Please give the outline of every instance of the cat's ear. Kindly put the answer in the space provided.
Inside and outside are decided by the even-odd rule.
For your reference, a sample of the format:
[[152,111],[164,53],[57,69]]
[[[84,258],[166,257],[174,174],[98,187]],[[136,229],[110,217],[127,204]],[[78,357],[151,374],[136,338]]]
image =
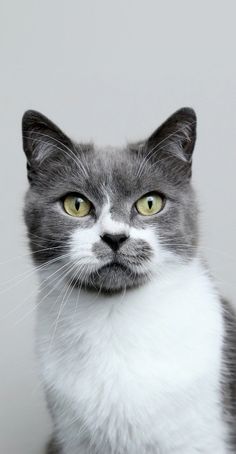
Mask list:
[[26,155],[29,166],[34,163],[41,163],[47,156],[53,152],[65,151],[72,148],[72,144],[69,138],[52,122],[48,118],[36,111],[32,110],[27,110],[23,116],[22,121],[22,128],[23,148]]
[[197,120],[196,115],[193,109],[184,107],[177,111],[164,122],[147,140],[146,145],[149,153],[154,154],[157,159],[160,156],[171,156],[172,155],[187,163],[191,163],[192,155],[196,139],[196,128]]

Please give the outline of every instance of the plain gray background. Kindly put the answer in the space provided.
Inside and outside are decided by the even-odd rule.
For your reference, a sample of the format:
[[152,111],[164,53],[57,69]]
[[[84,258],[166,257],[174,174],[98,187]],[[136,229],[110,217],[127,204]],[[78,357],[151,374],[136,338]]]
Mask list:
[[27,187],[24,155],[21,148],[21,116],[26,109],[33,108],[46,114],[75,139],[93,139],[101,144],[119,144],[126,141],[144,138],[175,110],[185,105],[195,107],[199,118],[198,137],[194,161],[194,181],[197,189],[201,213],[202,249],[220,290],[232,300],[236,301],[235,266],[235,199],[236,93],[235,28],[236,0],[164,0],[137,1],[133,0],[66,1],[54,0],[8,0],[0,2],[1,90],[0,114],[1,118],[1,245],[0,362],[0,453],[5,454],[40,454],[50,431],[50,424],[39,382],[33,353],[34,305],[37,283],[29,257],[22,218],[23,195]]

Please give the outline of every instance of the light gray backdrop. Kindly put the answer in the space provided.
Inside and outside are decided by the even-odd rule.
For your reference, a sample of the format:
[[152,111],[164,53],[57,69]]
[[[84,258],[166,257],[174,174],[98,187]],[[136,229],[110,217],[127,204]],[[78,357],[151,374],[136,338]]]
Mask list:
[[101,143],[119,144],[127,140],[143,138],[171,113],[180,106],[194,106],[199,117],[198,136],[194,162],[194,180],[198,190],[201,213],[202,247],[221,292],[236,302],[235,265],[235,214],[236,92],[235,28],[236,0],[161,0],[98,0],[66,0],[2,0],[0,4],[1,82],[0,122],[1,160],[1,247],[0,268],[1,284],[0,323],[0,452],[4,454],[40,454],[50,429],[50,425],[42,393],[39,386],[33,352],[34,300],[36,289],[36,279],[28,256],[22,217],[23,195],[27,186],[24,156],[21,147],[21,116],[26,109],[33,108],[41,111],[50,117],[76,139],[94,139]]

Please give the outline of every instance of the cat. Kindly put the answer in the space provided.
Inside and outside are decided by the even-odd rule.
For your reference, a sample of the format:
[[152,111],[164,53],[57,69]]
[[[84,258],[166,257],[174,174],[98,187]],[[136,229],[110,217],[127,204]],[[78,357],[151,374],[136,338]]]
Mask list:
[[220,298],[199,251],[198,224],[198,210],[195,195],[191,182],[192,155],[196,138],[196,113],[190,108],[182,108],[169,117],[148,139],[119,148],[109,147],[100,148],[90,143],[75,143],[45,116],[35,111],[27,111],[23,117],[23,146],[27,161],[29,188],[26,195],[24,213],[32,255],[40,280],[37,308],[36,345],[41,377],[54,427],[53,438],[48,447],[48,454],[226,454],[236,452],[236,320],[231,306]]

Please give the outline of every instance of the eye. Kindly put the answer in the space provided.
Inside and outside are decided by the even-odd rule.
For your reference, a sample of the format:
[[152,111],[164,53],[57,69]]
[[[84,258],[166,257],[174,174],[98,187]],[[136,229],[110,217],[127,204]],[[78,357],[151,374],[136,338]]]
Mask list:
[[92,205],[90,201],[83,197],[79,195],[70,194],[65,197],[63,202],[64,208],[64,209],[68,215],[75,217],[82,217],[87,216],[90,212]]
[[150,193],[142,197],[136,202],[136,206],[137,210],[141,215],[146,216],[150,216],[156,214],[161,211],[164,205],[164,198],[160,195],[156,193]]

